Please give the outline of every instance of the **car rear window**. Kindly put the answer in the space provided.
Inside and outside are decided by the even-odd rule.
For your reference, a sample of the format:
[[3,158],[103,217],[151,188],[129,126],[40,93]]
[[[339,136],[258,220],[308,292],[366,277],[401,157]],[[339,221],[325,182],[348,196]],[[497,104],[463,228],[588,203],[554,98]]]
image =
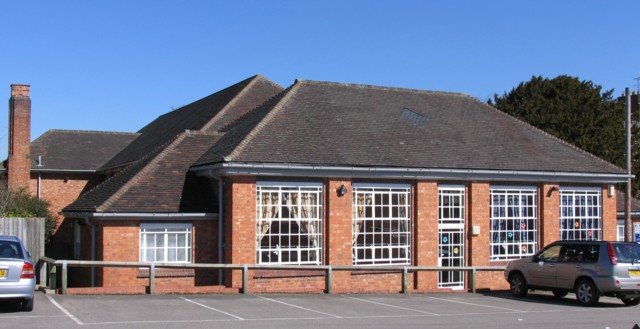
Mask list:
[[11,241],[0,241],[0,258],[23,258],[21,250],[19,243]]
[[613,245],[619,262],[626,263],[640,263],[640,244],[626,243],[617,243]]

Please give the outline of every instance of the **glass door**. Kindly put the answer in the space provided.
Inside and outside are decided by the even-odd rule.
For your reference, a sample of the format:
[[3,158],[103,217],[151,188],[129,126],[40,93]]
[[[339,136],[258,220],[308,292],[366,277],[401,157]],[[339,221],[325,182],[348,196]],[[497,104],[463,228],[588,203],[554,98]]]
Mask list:
[[[439,188],[439,220],[438,224],[439,240],[438,247],[439,249],[438,266],[443,267],[448,267],[465,266],[465,191],[464,186],[445,186]],[[465,279],[465,271],[440,271],[438,278],[438,287],[443,288],[460,289],[464,289]]]

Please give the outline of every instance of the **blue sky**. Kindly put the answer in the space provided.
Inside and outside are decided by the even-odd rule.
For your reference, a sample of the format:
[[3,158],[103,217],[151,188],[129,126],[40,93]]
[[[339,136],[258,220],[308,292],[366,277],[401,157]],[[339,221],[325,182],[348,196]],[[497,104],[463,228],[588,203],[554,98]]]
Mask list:
[[[344,82],[465,93],[485,101],[495,93],[501,94],[536,75],[552,78],[564,74],[592,81],[606,90],[615,89],[614,95],[621,95],[626,87],[637,88],[635,78],[640,76],[640,0],[599,1],[586,0],[496,1],[350,1],[346,0],[290,1],[138,1],[134,0],[84,1],[6,1],[1,4],[0,37],[0,90],[8,100],[12,83],[30,84],[32,104],[32,140],[51,129],[114,131],[135,132],[160,115],[210,94],[255,74],[261,74],[283,86],[288,86],[298,79]],[[8,130],[6,115],[0,115],[0,157],[6,158]]]

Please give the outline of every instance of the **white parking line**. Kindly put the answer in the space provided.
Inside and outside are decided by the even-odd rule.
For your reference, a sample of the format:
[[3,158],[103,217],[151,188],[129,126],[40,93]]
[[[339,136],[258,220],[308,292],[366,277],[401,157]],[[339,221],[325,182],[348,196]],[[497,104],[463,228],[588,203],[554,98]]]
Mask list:
[[79,325],[86,325],[81,321],[74,315],[56,301],[49,295],[46,295],[45,293],[45,297],[47,297],[52,304],[58,308],[66,315],[71,319],[77,323]]
[[238,320],[246,320],[243,318],[238,316],[221,310],[202,304],[186,298],[182,297],[179,298],[182,299],[186,301],[202,307],[208,309],[227,315],[232,317]]
[[403,307],[395,305],[383,303],[358,298],[350,296],[342,295],[344,297],[364,302],[380,305],[388,307],[406,310],[425,314],[435,316],[439,316],[440,314],[425,311],[404,307]]
[[523,313],[527,313],[528,311],[514,309],[501,307],[493,306],[491,306],[480,304],[465,302],[434,297],[428,297],[431,299],[439,300],[453,303],[457,303],[467,305],[477,306],[481,307],[499,309],[515,312]]
[[339,316],[310,309],[300,306],[291,304],[273,299],[264,297],[262,296],[256,296],[259,297],[259,298],[274,302],[283,304],[288,306],[297,308],[312,312],[329,316],[335,318],[341,318],[343,317]]

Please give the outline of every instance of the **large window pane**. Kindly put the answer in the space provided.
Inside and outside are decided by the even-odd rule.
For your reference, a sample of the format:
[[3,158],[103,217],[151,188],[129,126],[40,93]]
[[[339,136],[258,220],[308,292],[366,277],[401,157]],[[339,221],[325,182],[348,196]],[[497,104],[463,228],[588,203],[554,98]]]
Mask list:
[[257,204],[256,219],[256,261],[260,264],[321,264],[322,244],[322,199],[322,185],[318,183],[284,183],[258,182],[256,189]]
[[490,251],[490,260],[505,260],[514,259],[531,256],[536,252],[537,248],[538,221],[537,214],[537,189],[533,187],[518,188],[500,187],[490,189],[491,196]]
[[377,186],[353,186],[353,265],[410,264],[411,227],[410,208],[410,187],[407,185],[387,187],[383,184]]
[[577,189],[563,188],[560,192],[561,203],[560,215],[560,238],[563,240],[602,240],[601,195],[600,189]]

